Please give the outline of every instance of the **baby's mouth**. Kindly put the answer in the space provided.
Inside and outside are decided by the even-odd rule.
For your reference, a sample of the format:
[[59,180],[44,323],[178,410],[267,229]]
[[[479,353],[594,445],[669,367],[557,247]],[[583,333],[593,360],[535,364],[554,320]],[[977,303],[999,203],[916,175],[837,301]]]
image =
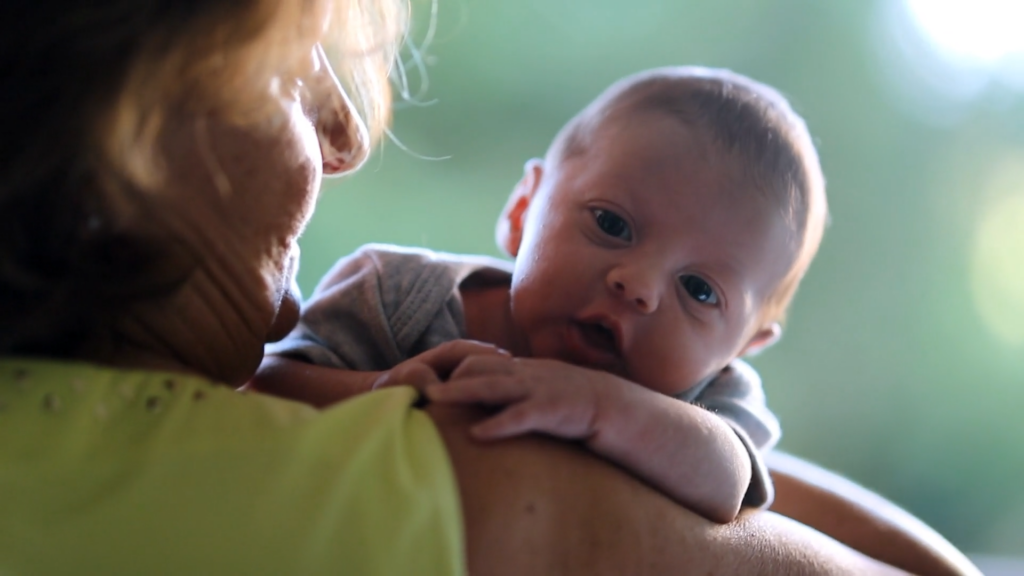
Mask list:
[[619,351],[616,340],[616,336],[610,328],[598,323],[578,323],[579,329],[585,343],[589,346],[597,350],[613,355],[618,356]]
[[619,373],[622,361],[618,338],[614,327],[599,321],[578,321],[571,322],[567,337],[567,361],[585,367]]

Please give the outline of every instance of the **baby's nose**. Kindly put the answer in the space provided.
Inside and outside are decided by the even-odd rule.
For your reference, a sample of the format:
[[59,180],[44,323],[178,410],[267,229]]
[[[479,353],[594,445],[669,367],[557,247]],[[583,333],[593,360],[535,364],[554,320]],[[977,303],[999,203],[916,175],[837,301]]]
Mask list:
[[659,303],[659,295],[656,281],[648,274],[644,274],[642,270],[635,269],[631,270],[626,267],[617,267],[608,274],[608,285],[613,293],[624,300],[641,313],[648,314],[655,311]]

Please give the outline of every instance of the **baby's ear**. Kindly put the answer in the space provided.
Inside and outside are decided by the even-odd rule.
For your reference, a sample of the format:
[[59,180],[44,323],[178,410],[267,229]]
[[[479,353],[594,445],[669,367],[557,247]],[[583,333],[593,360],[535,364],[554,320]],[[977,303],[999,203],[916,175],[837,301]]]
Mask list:
[[516,257],[523,237],[523,230],[527,212],[542,179],[544,169],[542,160],[535,158],[530,160],[525,164],[523,176],[515,186],[499,218],[496,228],[496,240],[499,247],[507,254],[512,257]]
[[776,343],[782,337],[782,330],[781,325],[777,322],[772,322],[769,326],[762,328],[753,335],[739,355],[742,356],[751,356],[756,355],[765,349]]

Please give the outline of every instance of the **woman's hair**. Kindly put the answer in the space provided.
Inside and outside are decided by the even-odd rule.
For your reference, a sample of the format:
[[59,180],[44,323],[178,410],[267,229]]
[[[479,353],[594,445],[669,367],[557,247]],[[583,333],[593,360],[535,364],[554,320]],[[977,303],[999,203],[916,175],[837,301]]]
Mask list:
[[801,280],[818,250],[828,218],[824,178],[817,153],[804,120],[793,110],[785,98],[774,88],[728,70],[689,66],[678,66],[653,69],[627,77],[615,83],[562,128],[548,152],[548,159],[555,162],[585,152],[607,119],[640,111],[664,113],[708,135],[711,141],[739,159],[753,188],[777,201],[799,238],[796,255],[785,276],[763,304],[761,322],[782,321]]
[[389,69],[407,27],[407,0],[255,0],[13,0],[0,7],[0,339],[0,354],[73,355],[86,339],[134,301],[168,294],[185,281],[196,260],[162,232],[149,200],[161,177],[163,165],[156,140],[163,122],[173,113],[211,114],[242,126],[268,121],[310,66],[312,46],[321,41],[334,63],[336,72],[375,137],[388,121],[390,105]]

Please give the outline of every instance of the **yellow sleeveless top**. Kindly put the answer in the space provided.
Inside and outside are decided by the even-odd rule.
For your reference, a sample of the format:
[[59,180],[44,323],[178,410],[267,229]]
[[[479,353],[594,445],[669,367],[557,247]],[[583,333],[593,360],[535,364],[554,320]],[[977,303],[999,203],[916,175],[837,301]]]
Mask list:
[[118,370],[81,363],[0,359],[0,574],[258,574],[447,575],[464,573],[463,531],[456,482],[441,439],[428,416],[412,407],[416,394],[410,387],[400,387],[366,394],[324,411],[258,394],[242,394],[195,377],[152,372]]

